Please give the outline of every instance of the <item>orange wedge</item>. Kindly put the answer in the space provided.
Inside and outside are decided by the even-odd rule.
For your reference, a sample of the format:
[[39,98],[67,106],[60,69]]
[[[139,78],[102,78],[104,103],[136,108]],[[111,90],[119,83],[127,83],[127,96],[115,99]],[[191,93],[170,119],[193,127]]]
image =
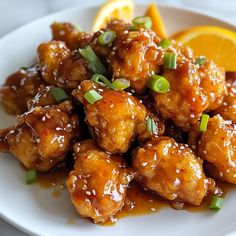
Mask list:
[[122,19],[127,22],[131,22],[133,15],[134,9],[134,5],[132,0],[108,0],[102,5],[96,15],[93,23],[92,30],[94,32],[106,26],[107,22],[113,18]]
[[152,20],[152,28],[155,33],[161,38],[167,38],[165,28],[160,14],[157,5],[155,3],[151,3],[148,7],[147,12],[146,10],[145,16],[149,16]]
[[223,67],[227,71],[236,71],[236,33],[227,29],[219,27],[211,26],[200,26],[198,27],[194,27],[190,29],[186,30],[181,33],[176,35],[175,40],[180,42],[187,46],[191,47],[194,51],[196,56],[204,55],[209,59],[213,60],[217,64]]

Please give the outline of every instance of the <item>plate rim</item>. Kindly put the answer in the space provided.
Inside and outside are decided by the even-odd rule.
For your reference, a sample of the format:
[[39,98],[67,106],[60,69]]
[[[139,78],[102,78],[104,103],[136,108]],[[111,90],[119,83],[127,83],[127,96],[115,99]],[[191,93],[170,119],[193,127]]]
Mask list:
[[[38,22],[39,21],[47,19],[47,18],[55,16],[62,13],[66,13],[68,12],[82,10],[80,9],[94,8],[94,9],[99,7],[102,6],[98,4],[94,5],[88,4],[90,5],[80,7],[82,6],[75,5],[74,7],[70,7],[66,9],[57,11],[52,13],[47,14],[42,17],[36,19],[12,30],[0,38],[0,45],[4,39],[5,40],[6,40],[8,36],[17,32],[30,25]],[[200,12],[200,10],[189,8],[191,7],[180,6],[162,3],[155,3],[161,8],[166,8],[180,10],[190,13],[197,14],[200,16],[208,17],[209,18],[213,20],[219,21],[224,23],[230,27],[235,28],[236,31],[236,22],[234,23],[228,21],[223,19],[220,17],[215,16],[205,13]],[[149,4],[139,3],[138,3],[134,5],[136,6],[146,6]]]

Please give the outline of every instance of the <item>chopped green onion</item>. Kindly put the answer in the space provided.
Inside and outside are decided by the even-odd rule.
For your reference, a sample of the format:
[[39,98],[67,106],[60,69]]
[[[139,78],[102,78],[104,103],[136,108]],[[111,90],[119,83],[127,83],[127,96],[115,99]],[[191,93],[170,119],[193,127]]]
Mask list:
[[167,69],[176,69],[177,67],[177,54],[173,53],[166,53],[164,56],[164,68]]
[[152,134],[152,133],[156,133],[157,131],[157,127],[153,118],[148,118],[147,121],[146,126],[147,124],[147,131]]
[[209,115],[207,114],[203,114],[201,118],[200,126],[199,130],[203,132],[207,130],[208,121],[209,119]]
[[205,63],[206,59],[204,56],[200,56],[196,58],[195,63],[201,66]]
[[157,75],[152,75],[149,81],[148,82],[147,87],[148,87],[155,92],[160,93],[167,93],[170,89],[170,85],[168,81],[165,77]]
[[56,102],[60,103],[61,102],[69,99],[69,96],[68,95],[63,88],[57,87],[53,87],[50,91],[56,101]]
[[85,48],[81,49],[79,49],[80,54],[86,59],[88,63],[90,68],[93,72],[95,74],[106,74],[106,70],[100,59],[97,56],[91,47],[92,46],[86,46]]
[[211,202],[209,206],[209,209],[216,210],[222,209],[220,208],[222,207],[224,202],[224,198],[217,196],[213,196]]
[[172,42],[170,40],[164,39],[163,40],[162,39],[158,45],[159,46],[163,48],[164,49],[166,49],[171,46]]
[[31,184],[36,182],[37,180],[37,171],[35,170],[30,170],[26,172],[26,174],[25,179],[27,184]]
[[84,98],[91,104],[93,104],[98,101],[102,99],[103,98],[99,93],[94,90],[91,90],[89,91],[84,94]]
[[130,31],[134,31],[138,30],[138,27],[133,25],[132,24],[129,28]]
[[116,33],[113,31],[105,31],[107,32],[103,32],[98,38],[98,43],[101,45],[107,45],[114,41],[114,40],[116,37]]
[[147,29],[151,29],[152,25],[152,21],[150,17],[146,16],[139,16],[135,18],[134,18],[132,22],[134,26],[138,26],[143,27]]
[[108,88],[112,88],[112,84],[106,77],[101,74],[94,74],[92,77],[92,81],[100,85],[110,87]]
[[130,81],[126,79],[124,79],[120,78],[122,79],[117,79],[112,82],[112,88],[116,90],[124,90],[128,88],[129,86],[130,88]]
[[75,27],[78,32],[82,32],[82,29],[80,25],[78,24],[76,24]]

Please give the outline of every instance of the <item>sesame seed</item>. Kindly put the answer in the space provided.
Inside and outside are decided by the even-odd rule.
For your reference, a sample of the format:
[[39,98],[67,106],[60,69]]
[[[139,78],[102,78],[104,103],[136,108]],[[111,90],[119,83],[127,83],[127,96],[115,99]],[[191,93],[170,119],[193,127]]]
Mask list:
[[62,184],[61,183],[59,187],[62,189],[65,189],[65,186]]
[[91,195],[91,192],[89,191],[84,192],[88,195]]
[[93,195],[96,195],[96,192],[94,188],[92,191]]
[[86,191],[87,189],[87,185],[83,185],[82,188],[83,191]]
[[147,162],[143,162],[142,165],[143,167],[147,166],[148,163]]

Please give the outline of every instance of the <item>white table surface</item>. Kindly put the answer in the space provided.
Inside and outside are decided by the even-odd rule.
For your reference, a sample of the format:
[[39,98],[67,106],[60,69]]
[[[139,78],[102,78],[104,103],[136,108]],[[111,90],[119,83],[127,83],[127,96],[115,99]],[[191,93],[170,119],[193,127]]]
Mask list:
[[[0,0],[0,38],[15,29],[24,24],[48,14],[64,9],[79,5],[80,7],[95,5],[97,5],[104,1],[98,0],[91,0],[87,1],[75,0]],[[192,9],[212,15],[223,19],[236,25],[236,0],[156,0],[157,3],[165,3],[169,5],[182,6],[186,8]],[[26,234],[18,230],[0,218],[0,236],[27,236]],[[137,3],[146,3],[150,2],[150,0],[136,0]]]

